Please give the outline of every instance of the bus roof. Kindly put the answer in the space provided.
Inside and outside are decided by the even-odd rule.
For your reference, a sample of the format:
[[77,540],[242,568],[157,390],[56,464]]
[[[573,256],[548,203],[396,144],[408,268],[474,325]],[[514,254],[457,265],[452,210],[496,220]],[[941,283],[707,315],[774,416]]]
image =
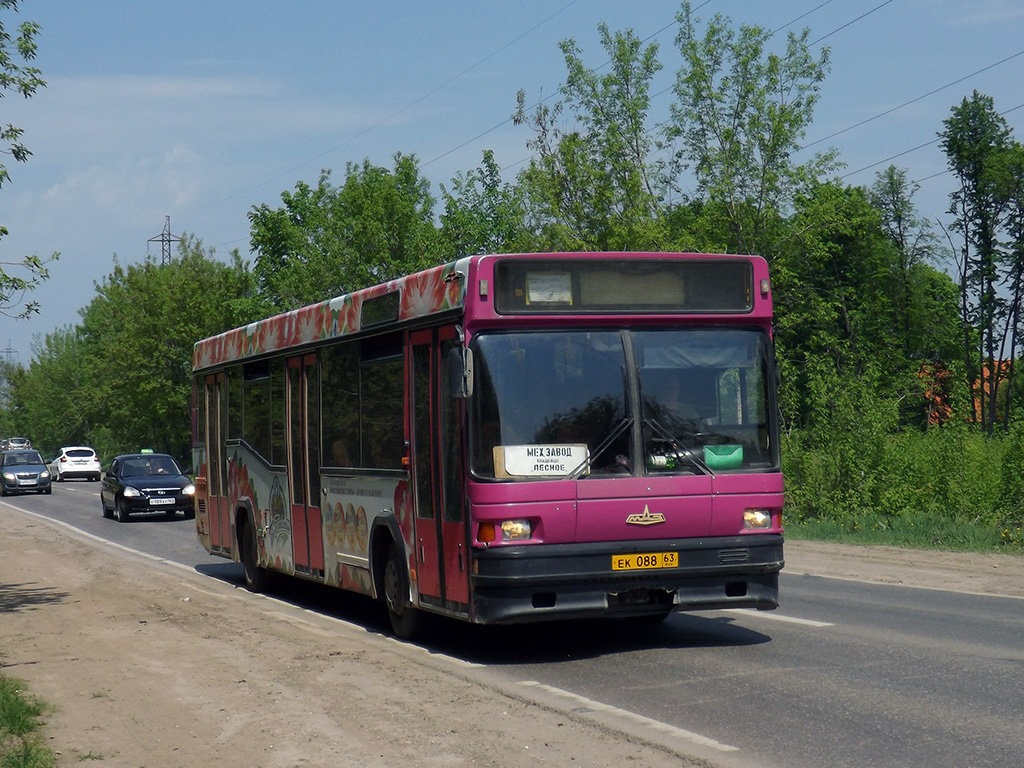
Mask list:
[[196,342],[193,351],[193,370],[197,371],[282,350],[307,346],[325,340],[415,321],[432,316],[460,310],[466,305],[467,279],[473,266],[485,259],[548,260],[590,260],[723,259],[763,262],[762,257],[750,256],[685,253],[615,252],[548,253],[477,255],[434,267],[380,284],[257,321]]
[[279,350],[311,344],[325,339],[353,334],[382,322],[412,320],[459,308],[465,301],[465,281],[456,277],[460,273],[453,262],[261,320],[196,342],[193,353],[193,369],[198,370],[241,359],[258,356]]

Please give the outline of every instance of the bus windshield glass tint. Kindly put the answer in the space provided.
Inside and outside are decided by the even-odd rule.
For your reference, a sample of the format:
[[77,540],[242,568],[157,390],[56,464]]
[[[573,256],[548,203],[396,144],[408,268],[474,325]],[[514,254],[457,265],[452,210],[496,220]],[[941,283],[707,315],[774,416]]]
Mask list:
[[692,474],[776,469],[778,465],[777,447],[769,442],[769,338],[761,330],[694,328],[632,331],[571,331],[481,335],[474,339],[476,387],[472,401],[471,462],[474,475],[482,479],[558,479],[672,472]]

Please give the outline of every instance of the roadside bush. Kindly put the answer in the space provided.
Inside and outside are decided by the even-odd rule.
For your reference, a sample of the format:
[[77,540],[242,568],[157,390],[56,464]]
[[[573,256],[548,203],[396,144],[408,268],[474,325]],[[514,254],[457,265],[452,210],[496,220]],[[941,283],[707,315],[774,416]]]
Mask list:
[[[831,444],[800,431],[790,432],[783,441],[783,463],[787,489],[785,518],[788,532],[800,538],[838,538],[855,534],[870,538],[872,542],[932,547],[979,549],[1002,546],[1020,548],[1024,543],[1024,426],[1016,424],[1009,434],[988,435],[966,423],[950,423],[923,431],[909,430],[874,438],[881,446],[861,453],[877,463],[869,469],[856,467],[844,473],[839,469],[844,463],[859,460],[848,446]],[[852,477],[863,485],[858,491],[846,485]]]

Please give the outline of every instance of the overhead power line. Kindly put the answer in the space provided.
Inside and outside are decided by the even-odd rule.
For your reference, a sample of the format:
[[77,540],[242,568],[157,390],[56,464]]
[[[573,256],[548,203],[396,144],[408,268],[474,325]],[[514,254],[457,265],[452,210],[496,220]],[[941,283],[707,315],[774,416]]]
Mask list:
[[811,42],[809,45],[814,46],[831,36],[861,20],[877,11],[883,7],[893,2],[895,0],[886,0],[884,2],[864,13],[854,19]]
[[[843,174],[840,178],[845,179],[848,177],[890,162],[893,160],[923,148],[939,143],[940,137],[903,151],[884,159],[870,164],[853,171]],[[944,170],[913,181],[919,183],[948,173],[948,170]],[[1019,109],[1024,108],[1024,103],[1008,109],[1000,113],[1000,116],[1004,116]]]
[[[257,184],[229,195],[213,203],[218,204],[255,190],[269,183],[294,172],[332,153],[381,126],[459,79],[541,27],[579,2],[581,0],[571,0],[569,2],[486,56],[434,88],[373,124],[368,126],[315,156]],[[476,140],[472,139],[461,146]],[[456,151],[457,147],[446,154]],[[476,138],[485,135],[489,130]]]
[[802,150],[828,140],[890,114],[978,75],[1018,57],[1024,54],[1024,49],[985,67],[903,103],[824,137],[803,145]]

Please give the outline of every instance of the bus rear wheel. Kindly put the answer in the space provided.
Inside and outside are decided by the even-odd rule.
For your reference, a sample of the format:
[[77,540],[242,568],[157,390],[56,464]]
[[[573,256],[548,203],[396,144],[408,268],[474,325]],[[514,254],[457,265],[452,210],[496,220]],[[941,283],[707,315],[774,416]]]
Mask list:
[[241,558],[243,566],[245,586],[250,591],[256,593],[262,592],[266,585],[266,570],[258,565],[258,554],[255,527],[249,520],[244,523],[241,538]]
[[392,630],[397,637],[407,640],[415,638],[421,632],[424,616],[410,604],[409,597],[409,578],[402,552],[396,545],[392,544],[389,551],[384,571],[384,597]]

